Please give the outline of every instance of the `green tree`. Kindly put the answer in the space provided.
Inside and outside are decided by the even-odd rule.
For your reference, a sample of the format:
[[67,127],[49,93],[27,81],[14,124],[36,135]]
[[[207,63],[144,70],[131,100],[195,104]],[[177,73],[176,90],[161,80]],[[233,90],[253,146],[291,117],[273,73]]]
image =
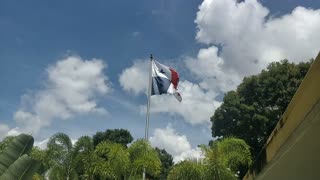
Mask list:
[[57,179],[55,180],[65,179],[69,180],[73,179],[77,179],[77,175],[74,166],[73,168],[72,149],[72,143],[68,135],[67,135],[63,133],[55,133],[49,140],[47,145],[48,151],[48,156],[50,160],[50,166],[49,175],[50,179]]
[[200,162],[196,161],[188,160],[181,162],[173,166],[168,175],[168,179],[177,180],[199,179],[208,180],[232,180],[237,179],[237,175],[240,167],[241,166],[249,167],[252,162],[249,147],[244,140],[239,139],[229,137],[231,138],[226,138],[212,142],[210,146],[200,145],[201,148],[204,154],[204,159],[200,160]]
[[79,138],[75,144],[72,151],[73,167],[74,167],[79,179],[90,179],[91,176],[88,174],[86,174],[85,167],[86,160],[90,157],[94,150],[93,141],[91,137],[87,136],[83,136]]
[[242,167],[248,168],[252,163],[252,159],[249,145],[243,140],[236,138],[231,137],[227,138],[222,138],[224,139],[214,141],[210,146],[201,146],[205,156],[204,163],[206,166],[206,177],[209,179],[235,179],[236,177],[235,175],[240,171]]
[[160,179],[162,180],[167,179],[168,174],[169,170],[173,165],[173,159],[172,155],[171,155],[164,149],[155,148],[155,149],[157,152],[161,162],[161,170],[159,178]]
[[34,179],[44,180],[45,174],[49,169],[49,160],[47,155],[47,151],[46,150],[42,150],[38,147],[33,147],[30,156],[31,158],[38,161],[39,163],[39,167],[36,174],[33,178]]
[[138,140],[131,144],[132,145],[128,148],[130,161],[131,162],[130,171],[130,176],[135,177],[140,177],[140,180],[143,172],[144,168],[147,174],[153,177],[158,177],[160,173],[161,167],[161,162],[155,149],[152,148],[149,142],[145,142],[147,141],[140,139],[142,140]]
[[242,83],[238,87],[236,91],[231,91],[226,94],[221,105],[215,112],[211,118],[212,124],[212,136],[234,136],[245,140],[251,147],[253,157],[255,158],[265,143],[269,135],[281,117],[308,70],[310,66],[311,62],[295,64],[294,63],[290,63],[286,60],[282,60],[284,61],[271,63],[266,70],[262,70],[260,74],[244,78]]
[[95,153],[91,155],[90,159],[94,159],[94,163],[88,159],[86,167],[88,174],[92,174],[96,177],[100,179],[122,179],[126,177],[127,177],[129,170],[130,163],[129,158],[129,154],[127,150],[123,147],[123,145],[115,143],[108,141],[109,142],[104,141],[104,142],[99,143],[94,152]]
[[170,171],[167,178],[169,180],[199,180],[204,179],[205,173],[205,166],[202,164],[190,160],[186,160],[182,162],[181,162],[174,166],[173,167]]
[[[37,172],[33,179],[38,179],[43,180],[48,171],[51,179],[63,179],[67,178],[72,179],[88,179],[85,173],[84,166],[85,159],[87,158],[94,149],[93,145],[92,138],[88,136],[81,136],[73,147],[70,139],[68,135],[61,133],[57,133],[51,137],[47,145],[47,149],[43,150],[37,147],[33,147],[31,154],[32,159],[38,160],[40,163],[40,167]],[[69,170],[69,176],[67,175]]]
[[127,144],[131,143],[133,140],[133,138],[129,131],[124,129],[116,129],[112,130],[108,129],[104,132],[97,132],[93,137],[94,148],[95,147],[101,142],[104,141],[110,141],[116,143],[122,144],[123,146],[127,147]]

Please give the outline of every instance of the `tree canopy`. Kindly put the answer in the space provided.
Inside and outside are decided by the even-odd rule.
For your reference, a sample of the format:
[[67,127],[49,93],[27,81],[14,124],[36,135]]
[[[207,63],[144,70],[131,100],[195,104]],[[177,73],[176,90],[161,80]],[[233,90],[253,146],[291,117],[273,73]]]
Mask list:
[[136,141],[130,146],[128,150],[130,155],[129,157],[132,165],[131,166],[131,174],[134,176],[142,174],[143,170],[145,169],[146,174],[148,174],[154,177],[158,177],[160,173],[161,167],[161,162],[156,151],[152,148],[150,143],[144,140],[141,139]]
[[159,179],[166,179],[167,176],[170,169],[173,166],[174,162],[173,164],[173,159],[172,155],[171,155],[164,149],[160,149],[156,147],[155,149],[158,154],[159,157],[161,162],[161,170],[160,174]]
[[231,91],[225,94],[222,105],[217,109],[211,118],[212,124],[212,136],[234,136],[245,140],[251,147],[253,157],[256,157],[266,141],[269,135],[281,117],[308,70],[312,61],[299,63],[300,64],[289,63],[288,60],[282,60],[284,61],[271,63],[268,67],[259,74],[244,78],[242,82],[235,91]]
[[205,172],[204,171],[204,166],[195,162],[188,160],[181,162],[173,167],[169,173],[168,176],[168,180],[189,180],[200,179],[204,179]]
[[48,149],[48,153],[47,154],[50,160],[50,167],[49,175],[50,179],[74,179],[77,177],[75,169],[73,165],[72,164],[73,161],[72,156],[72,152],[73,148],[71,140],[67,134],[61,133],[55,133],[49,140],[47,144]]
[[212,142],[210,146],[201,145],[202,153],[203,151],[204,158],[199,161],[197,160],[186,160],[175,165],[173,167],[170,171],[168,177],[169,180],[192,180],[194,179],[211,180],[211,179],[218,180],[222,179],[227,180],[232,180],[237,179],[239,167],[243,166],[247,167],[251,165],[252,161],[250,152],[249,147],[243,140],[236,138],[230,137],[217,140]]
[[112,142],[121,144],[126,147],[127,145],[133,141],[133,138],[129,131],[125,129],[107,129],[106,131],[102,132],[100,131],[96,133],[93,137],[93,143],[95,147],[101,142],[104,141],[110,141]]
[[[89,136],[83,136],[79,138],[75,144],[72,144],[70,137],[64,133],[56,133],[48,141],[46,149],[41,149],[38,147],[32,147],[33,143],[33,138],[28,135],[20,135],[16,137],[6,137],[0,144],[1,151],[0,155],[2,160],[0,164],[0,177],[2,174],[6,177],[31,177],[35,180],[52,179],[98,179],[141,179],[143,170],[145,169],[147,177],[160,178],[160,174],[162,169],[160,157],[165,163],[164,170],[168,170],[169,166],[172,165],[172,156],[164,150],[157,150],[152,147],[150,143],[143,140],[138,140],[134,142],[129,147],[125,146],[127,142],[131,142],[130,138],[116,142],[109,140],[102,140],[95,148],[93,142],[93,138]],[[130,133],[126,130],[120,130],[126,134],[125,137],[131,137]],[[112,137],[116,140],[118,136],[120,140],[122,135]],[[24,172],[24,169],[27,174],[20,174]],[[116,131],[114,131],[107,131],[112,133]]]
[[99,178],[100,179],[122,179],[122,178],[127,176],[128,175],[130,163],[129,158],[129,154],[125,148],[120,144],[115,143],[108,141],[109,142],[104,141],[104,142],[99,143],[94,152],[89,158],[94,160],[93,162],[88,164],[88,161],[85,162],[86,166],[86,170],[91,172],[95,175],[95,179]]

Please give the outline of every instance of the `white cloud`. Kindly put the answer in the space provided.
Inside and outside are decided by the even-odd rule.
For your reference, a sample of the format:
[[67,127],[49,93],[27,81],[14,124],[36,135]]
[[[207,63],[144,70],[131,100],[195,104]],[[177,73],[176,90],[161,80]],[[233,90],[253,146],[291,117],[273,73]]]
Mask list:
[[198,148],[193,149],[189,149],[188,151],[183,152],[179,155],[174,157],[174,162],[177,163],[181,161],[183,161],[189,159],[193,160],[197,160],[197,161],[204,158],[203,152],[202,152],[200,148],[196,147]]
[[259,72],[263,68],[271,61],[277,61],[286,58],[295,62],[309,59],[315,56],[319,50],[320,28],[320,10],[315,10],[298,7],[293,10],[292,13],[279,17],[266,19],[270,11],[255,0],[247,0],[243,2],[239,2],[236,0],[206,0],[200,5],[195,22],[198,28],[196,39],[200,42],[210,45],[220,44],[222,46],[219,58],[224,59],[222,67],[223,71],[233,70],[243,76]]
[[50,126],[53,120],[62,119],[69,119],[76,115],[88,113],[104,114],[108,112],[102,108],[97,106],[97,97],[105,94],[111,91],[110,85],[107,78],[103,73],[104,68],[106,68],[106,64],[101,60],[96,59],[88,60],[84,60],[80,57],[76,56],[70,56],[61,60],[60,60],[55,64],[48,67],[47,72],[48,76],[46,80],[45,88],[41,90],[36,91],[32,94],[24,95],[22,99],[22,104],[18,111],[15,112],[14,119],[18,126],[10,131],[11,134],[16,134],[20,132],[36,133],[43,127]]
[[218,92],[225,92],[234,89],[241,81],[239,74],[235,71],[231,69],[227,69],[223,67],[224,63],[225,63],[224,59],[218,56],[218,48],[214,46],[204,49],[200,49],[200,50],[196,58],[187,57],[185,60],[186,67],[195,75],[201,80],[200,85],[204,89],[213,91]]
[[10,129],[6,124],[0,124],[0,140],[1,140],[6,136]]
[[200,149],[196,148],[197,149],[192,149],[190,144],[185,135],[179,135],[173,128],[171,124],[167,124],[169,125],[164,129],[159,129],[161,128],[155,129],[155,130],[152,137],[150,137],[150,141],[153,146],[159,148],[164,149],[170,154],[174,157],[174,162],[177,163],[186,159],[200,158],[201,157],[201,153]]
[[127,68],[120,74],[119,79],[120,85],[121,85],[123,89],[136,95],[142,92],[146,92],[147,86],[147,82],[146,77],[148,77],[148,65],[147,61],[144,61],[140,60],[135,62],[134,63],[131,67]]
[[22,128],[16,127],[11,129],[10,129],[8,133],[6,134],[9,136],[16,136],[22,133],[23,133],[21,129]]
[[[44,139],[40,141],[36,141],[34,142],[34,146],[36,146],[43,150],[47,148],[47,143],[49,142],[50,138],[46,138],[48,139]],[[78,140],[79,139],[75,139],[71,138],[71,141],[72,145],[76,145],[75,144]]]
[[164,129],[155,129],[154,133],[152,137],[150,137],[150,141],[152,145],[161,148],[165,148],[168,152],[174,156],[179,155],[183,152],[187,151],[191,149],[191,146],[187,139],[188,138],[184,135],[178,135],[172,127],[172,125],[170,124]]
[[11,128],[6,124],[0,124],[0,141],[6,137],[7,136],[15,136],[20,134],[21,133],[20,128],[16,127],[15,128]]
[[49,138],[45,139],[41,141],[36,141],[34,142],[34,146],[36,146],[43,150],[47,148],[47,144],[49,140]]

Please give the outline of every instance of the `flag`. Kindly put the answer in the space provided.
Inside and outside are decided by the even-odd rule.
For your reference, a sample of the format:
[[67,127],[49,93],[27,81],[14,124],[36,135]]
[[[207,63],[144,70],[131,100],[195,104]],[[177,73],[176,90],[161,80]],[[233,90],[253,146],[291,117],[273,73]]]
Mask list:
[[179,102],[181,102],[182,98],[177,88],[179,81],[179,76],[177,72],[173,69],[166,66],[158,62],[153,60],[152,63],[152,76],[151,91],[151,95],[157,95],[166,94],[168,93],[174,95]]

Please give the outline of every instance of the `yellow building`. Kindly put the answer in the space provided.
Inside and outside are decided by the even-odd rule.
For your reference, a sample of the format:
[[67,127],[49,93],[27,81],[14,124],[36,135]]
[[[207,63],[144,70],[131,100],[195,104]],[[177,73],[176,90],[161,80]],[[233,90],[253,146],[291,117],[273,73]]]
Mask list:
[[275,180],[279,179],[292,180],[296,179],[301,180],[320,179],[320,52],[309,70],[301,84],[275,128],[269,137],[267,142],[261,152],[254,164],[243,179],[246,180],[256,179],[260,180]]

